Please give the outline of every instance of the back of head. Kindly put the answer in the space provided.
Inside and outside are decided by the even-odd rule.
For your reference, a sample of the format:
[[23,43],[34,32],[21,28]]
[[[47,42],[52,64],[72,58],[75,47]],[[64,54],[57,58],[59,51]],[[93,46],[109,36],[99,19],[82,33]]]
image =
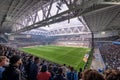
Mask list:
[[79,71],[82,72],[82,68],[80,68]]
[[42,65],[41,72],[46,72],[47,70],[47,66],[46,65]]
[[33,56],[29,56],[29,59],[27,60],[32,60],[33,58]]
[[34,60],[35,63],[38,63],[39,61],[39,57],[35,57]]
[[105,79],[108,80],[120,80],[120,71],[113,69],[109,69],[105,71]]
[[84,80],[104,80],[104,78],[100,73],[99,75],[98,71],[90,69],[87,69],[89,70],[85,70],[83,73],[82,78]]
[[71,69],[69,70],[74,71],[74,68],[72,67],[69,68]]
[[20,56],[18,55],[13,55],[10,59],[10,64],[12,64],[12,65],[16,63],[16,62],[20,60]]
[[66,66],[66,64],[63,64],[63,66]]
[[62,68],[58,68],[58,74],[62,74],[63,73],[63,69]]

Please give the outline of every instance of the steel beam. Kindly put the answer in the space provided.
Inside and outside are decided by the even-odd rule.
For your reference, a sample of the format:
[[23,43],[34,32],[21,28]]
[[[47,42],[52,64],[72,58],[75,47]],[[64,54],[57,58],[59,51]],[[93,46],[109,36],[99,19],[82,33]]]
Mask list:
[[[83,4],[76,7],[72,8],[69,10],[63,12],[51,17],[47,18],[46,19],[31,25],[21,29],[15,32],[16,33],[24,32],[25,31],[40,27],[48,25],[59,22],[69,19],[66,17],[70,16],[70,19],[81,15],[84,10],[89,7],[96,3],[97,3],[98,0],[89,0],[91,1],[87,1],[86,4],[85,2],[83,6]],[[74,11],[78,11],[80,12],[76,15],[75,15],[72,13],[70,12],[76,12]],[[71,14],[68,14],[69,13]]]

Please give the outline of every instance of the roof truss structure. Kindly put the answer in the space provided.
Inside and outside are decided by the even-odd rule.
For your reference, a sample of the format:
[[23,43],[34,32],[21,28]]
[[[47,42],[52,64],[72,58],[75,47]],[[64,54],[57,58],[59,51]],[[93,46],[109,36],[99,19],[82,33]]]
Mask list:
[[[70,19],[73,18],[78,17],[78,19],[83,22],[85,21],[85,25],[87,25],[90,29],[91,31],[95,32],[100,31],[115,30],[119,30],[120,28],[119,24],[120,18],[120,5],[119,0],[0,0],[0,33],[4,33],[6,32],[11,33],[11,32],[15,33],[19,33],[27,31],[33,29],[45,26],[48,26],[52,24],[61,22],[62,21],[68,20],[69,23],[70,21]],[[56,6],[57,9],[54,15],[51,12],[53,11],[52,8],[53,7],[55,2],[57,3]],[[68,8],[67,10],[63,11],[62,10],[62,5],[65,4]],[[39,12],[41,9],[42,16],[39,16]],[[83,16],[82,20],[79,17],[82,16]]]

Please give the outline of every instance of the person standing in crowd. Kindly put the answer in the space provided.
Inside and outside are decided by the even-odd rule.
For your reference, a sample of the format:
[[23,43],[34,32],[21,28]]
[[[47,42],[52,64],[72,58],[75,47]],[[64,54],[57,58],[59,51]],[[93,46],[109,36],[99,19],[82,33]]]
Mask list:
[[5,69],[3,66],[5,66],[6,62],[6,57],[4,56],[0,56],[0,80],[2,80],[2,74]]
[[30,69],[30,80],[37,80],[37,76],[39,69],[39,64],[38,66],[40,59],[39,61],[39,57],[35,57],[34,60],[33,64],[31,64]]
[[25,66],[26,73],[27,75],[27,79],[30,80],[30,75],[31,77],[30,72],[32,70],[30,70],[33,63],[33,56],[30,56],[28,59],[27,64]]
[[80,80],[82,77],[82,68],[80,68],[78,74],[78,80]]
[[13,55],[10,59],[10,64],[9,65],[4,71],[2,75],[3,75],[3,80],[23,80],[22,77],[20,70],[19,71],[19,67],[22,63],[22,61],[20,57],[21,56],[15,55]]
[[89,70],[85,70],[82,75],[82,80],[105,80],[103,76],[99,73],[98,72],[98,71],[91,69],[87,69]]
[[58,73],[54,78],[53,80],[68,80],[64,78],[63,73],[63,69],[62,68],[58,68]]
[[50,72],[51,76],[50,80],[54,80],[53,79],[55,75],[55,72],[53,70],[53,65],[51,64],[49,65],[48,66],[48,71]]
[[66,66],[66,64],[63,64],[62,68],[63,70],[63,74],[65,78],[67,78],[67,74],[66,74],[68,70]]
[[70,72],[67,72],[67,79],[70,80],[78,80],[78,75],[76,71],[75,72],[73,67],[70,67]]
[[38,73],[37,78],[37,80],[50,80],[51,75],[50,72],[47,71],[47,66],[46,65],[42,65],[42,67],[40,73]]

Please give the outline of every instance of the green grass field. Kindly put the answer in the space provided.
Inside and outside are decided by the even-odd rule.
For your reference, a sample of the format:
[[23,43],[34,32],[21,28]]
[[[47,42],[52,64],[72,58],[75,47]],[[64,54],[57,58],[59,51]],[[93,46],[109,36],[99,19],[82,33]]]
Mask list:
[[19,49],[23,51],[31,54],[45,59],[59,64],[66,64],[68,67],[68,65],[72,66],[76,69],[77,69],[78,71],[81,66],[83,69],[84,64],[85,64],[83,60],[84,55],[89,52],[90,49],[86,48],[71,47],[57,46],[34,46],[36,47],[31,47],[23,48]]

